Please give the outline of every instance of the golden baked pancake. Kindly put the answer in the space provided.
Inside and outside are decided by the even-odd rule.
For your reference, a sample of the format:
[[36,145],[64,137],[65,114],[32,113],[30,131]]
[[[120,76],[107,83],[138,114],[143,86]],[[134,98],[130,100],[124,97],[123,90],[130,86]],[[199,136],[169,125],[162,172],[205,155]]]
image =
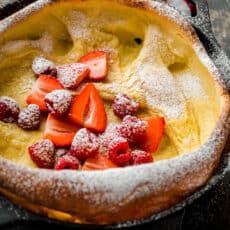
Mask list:
[[[26,98],[36,79],[31,67],[34,57],[43,56],[58,65],[76,62],[82,56],[95,50],[102,50],[109,53],[108,74],[104,80],[93,82],[104,102],[108,120],[107,124],[118,123],[119,119],[112,113],[111,104],[115,95],[125,93],[139,104],[140,108],[138,112],[138,117],[163,116],[166,122],[166,128],[158,149],[154,154],[154,163],[110,169],[102,171],[51,170],[38,168],[28,155],[28,146],[42,139],[45,127],[45,114],[38,130],[28,131],[22,129],[15,124],[0,122],[0,191],[17,203],[37,213],[44,214],[51,218],[78,223],[110,224],[143,218],[171,207],[201,187],[211,176],[219,161],[228,133],[230,100],[217,70],[204,49],[191,26],[174,10],[157,2],[149,1],[115,0],[77,0],[57,1],[41,0],[0,22],[0,95],[14,98],[22,109],[26,106]],[[79,93],[81,87],[74,92]]]

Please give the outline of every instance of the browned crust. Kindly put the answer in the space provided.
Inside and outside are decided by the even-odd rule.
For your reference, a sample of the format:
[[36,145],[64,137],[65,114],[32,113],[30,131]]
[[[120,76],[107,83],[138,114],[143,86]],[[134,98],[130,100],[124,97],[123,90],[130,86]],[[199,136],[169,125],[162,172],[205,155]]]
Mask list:
[[[156,13],[175,23],[175,24],[194,45],[194,48],[198,54],[202,54],[201,60],[210,70],[216,83],[217,90],[221,96],[221,113],[216,126],[208,141],[197,150],[193,152],[168,160],[158,162],[152,165],[148,164],[135,167],[130,167],[118,169],[113,169],[105,171],[85,172],[78,172],[64,171],[58,172],[42,169],[33,169],[24,167],[0,157],[0,177],[1,191],[15,201],[22,204],[27,208],[49,215],[50,209],[44,209],[34,208],[30,205],[26,205],[26,201],[31,204],[42,206],[66,212],[78,217],[79,221],[83,223],[95,223],[104,224],[121,222],[129,220],[139,219],[168,208],[183,199],[196,190],[206,182],[217,166],[229,132],[229,123],[230,99],[219,76],[220,75],[200,44],[191,25],[187,22],[173,10],[168,7],[163,7],[158,3],[151,3],[151,1],[117,0],[117,2],[133,7],[137,7],[144,10],[148,10]],[[40,1],[33,5],[3,21],[3,26],[0,31],[4,31],[9,27],[16,23],[18,18],[22,20],[32,13],[42,7],[52,2],[50,1]],[[111,184],[110,181],[117,181],[117,187]],[[171,166],[178,168],[171,173]],[[98,181],[98,183],[90,184],[91,180]],[[50,216],[53,218],[63,219],[59,216]],[[127,186],[121,183],[131,182]],[[40,7],[35,8],[36,4],[40,4]],[[66,218],[65,220],[73,221],[75,220]],[[135,178],[134,182],[129,178]]]

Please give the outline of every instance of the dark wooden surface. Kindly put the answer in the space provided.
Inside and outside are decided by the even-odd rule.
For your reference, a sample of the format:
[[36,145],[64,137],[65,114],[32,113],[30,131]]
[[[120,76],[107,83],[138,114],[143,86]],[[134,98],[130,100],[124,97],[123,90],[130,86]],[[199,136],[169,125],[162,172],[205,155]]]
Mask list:
[[217,39],[219,43],[226,52],[229,57],[230,57],[230,0],[207,0],[209,4],[211,20],[212,20],[212,25],[215,36]]

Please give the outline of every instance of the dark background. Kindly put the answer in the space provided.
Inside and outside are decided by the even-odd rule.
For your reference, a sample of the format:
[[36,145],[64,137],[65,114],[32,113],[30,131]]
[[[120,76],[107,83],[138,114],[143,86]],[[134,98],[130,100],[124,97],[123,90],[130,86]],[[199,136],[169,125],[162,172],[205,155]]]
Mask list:
[[[210,229],[230,230],[230,170],[215,187],[211,189],[203,196],[181,210],[173,214],[149,224],[142,227],[139,226],[131,229],[163,229],[163,230],[167,229],[174,230],[186,229],[203,230]],[[44,219],[14,205],[5,198],[0,195],[0,230],[12,230],[16,229],[20,230],[31,229],[37,229],[46,228],[48,224],[52,224],[51,229],[66,229],[63,225],[56,222],[52,222],[52,220]],[[226,52],[230,58],[230,0],[207,0],[209,4],[211,20],[214,33],[220,45]],[[82,229],[82,227],[70,225],[69,229]],[[7,2],[11,0],[0,0],[0,7]],[[24,0],[26,1],[17,0],[21,5],[32,0]],[[9,14],[12,9],[9,8]],[[97,229],[96,227],[92,229]]]

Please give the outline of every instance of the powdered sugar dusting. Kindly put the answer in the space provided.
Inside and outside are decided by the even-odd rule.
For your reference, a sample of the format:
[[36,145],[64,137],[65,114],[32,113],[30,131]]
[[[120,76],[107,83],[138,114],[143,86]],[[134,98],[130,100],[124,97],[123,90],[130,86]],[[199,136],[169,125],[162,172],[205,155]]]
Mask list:
[[175,80],[171,74],[165,69],[160,69],[156,67],[154,63],[148,62],[142,64],[138,69],[137,73],[139,76],[142,83],[142,87],[146,89],[146,95],[147,101],[149,105],[159,109],[169,118],[175,118],[173,119],[179,118],[185,109],[185,102],[182,96],[178,91],[177,86]]
[[40,39],[36,41],[32,41],[30,42],[31,44],[34,48],[38,48],[42,50],[44,53],[48,53],[52,52],[53,48],[53,40],[52,36],[47,33],[44,33]]
[[18,121],[17,121],[19,126],[24,129],[37,129],[39,126],[40,122],[40,118],[41,114],[39,108],[39,106],[35,104],[30,104],[29,106],[22,111],[20,113],[18,117]]
[[84,64],[80,63],[72,63],[70,64],[66,64],[58,66],[57,67],[57,78],[62,84],[65,88],[69,89],[73,89],[77,87],[84,79],[87,75],[88,75],[89,71],[88,67]]
[[63,17],[63,21],[66,23],[68,30],[70,34],[73,39],[78,39],[89,40],[90,38],[90,32],[88,28],[89,20],[85,14],[79,11],[73,10],[75,11],[71,11],[68,15]]
[[49,70],[54,69],[56,69],[55,64],[51,61],[48,60],[41,56],[39,57],[37,57],[33,60],[32,67],[33,72],[38,75],[45,72],[46,70],[51,69]]
[[190,99],[199,98],[208,99],[208,95],[205,92],[200,81],[199,77],[194,76],[190,74],[181,74],[181,75],[177,77],[177,80],[181,89],[183,92],[186,98],[186,99]]
[[55,90],[50,93],[48,93],[45,97],[45,102],[49,112],[51,112],[51,114],[53,114],[61,116],[67,113],[68,110],[70,106],[72,99],[71,93],[69,91],[65,90]]
[[[58,205],[61,210],[69,212],[74,212],[79,215],[83,222],[87,222],[96,223],[100,222],[102,213],[104,219],[111,223],[132,218],[132,213],[126,211],[132,204],[133,210],[140,210],[140,201],[142,206],[147,208],[143,208],[142,216],[137,216],[137,218],[149,215],[148,208],[153,213],[166,208],[166,204],[165,199],[173,200],[179,193],[182,197],[194,191],[204,184],[210,176],[221,155],[223,145],[230,130],[229,123],[229,105],[226,103],[226,110],[222,115],[211,137],[198,150],[167,160],[160,161],[153,164],[147,164],[134,167],[129,167],[90,172],[84,171],[75,172],[71,171],[66,171],[56,172],[47,170],[27,168],[0,157],[0,183],[2,187],[32,202],[38,203],[52,208],[57,209],[56,204],[65,203],[65,205]],[[220,81],[219,75],[215,67],[202,48],[197,39],[193,34],[192,28],[186,23],[182,17],[169,8],[165,8],[153,1],[150,3],[146,2],[160,14],[166,16],[174,21],[177,21],[180,26],[185,29],[197,44],[195,49],[205,66],[209,68],[217,81]],[[0,25],[2,31],[10,25],[8,20]],[[43,1],[38,1],[33,9],[39,9],[38,5]],[[158,211],[154,204],[153,200],[158,202]],[[144,197],[152,198],[148,200],[142,200]],[[15,17],[19,20],[25,16],[21,14],[20,18]],[[36,178],[36,180],[31,180],[31,178]],[[118,227],[126,226],[122,224]],[[31,8],[27,11],[31,12]]]
[[85,128],[83,128],[79,130],[74,137],[70,150],[70,154],[78,158],[79,159],[85,159],[91,156],[94,156],[98,151],[99,147],[99,143],[95,134],[94,134]]

